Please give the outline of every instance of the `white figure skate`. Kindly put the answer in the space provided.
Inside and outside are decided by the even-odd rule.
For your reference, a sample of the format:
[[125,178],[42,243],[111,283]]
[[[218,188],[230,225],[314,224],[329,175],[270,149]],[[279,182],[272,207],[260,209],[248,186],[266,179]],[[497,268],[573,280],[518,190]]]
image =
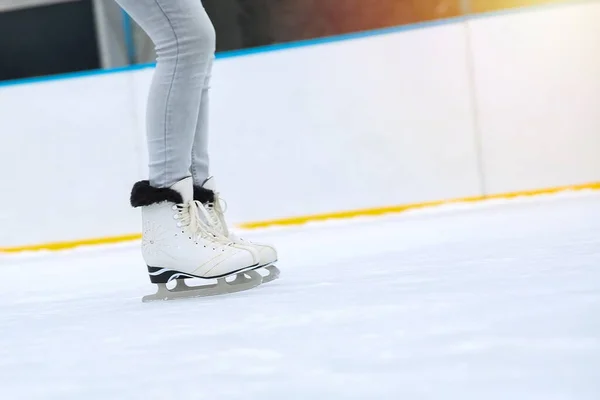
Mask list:
[[[131,196],[132,207],[142,207],[143,232],[142,239],[142,255],[147,265],[151,282],[158,285],[158,293],[143,297],[144,302],[156,300],[168,300],[181,298],[211,296],[238,292],[253,288],[263,283],[262,276],[254,270],[259,266],[260,256],[257,251],[246,246],[242,246],[214,230],[209,223],[212,217],[203,204],[193,200],[193,187],[192,178],[187,178],[168,188],[152,188],[146,180],[135,184]],[[184,279],[216,280],[216,284],[193,287],[186,283]],[[176,281],[175,287],[169,288],[168,283]],[[231,282],[226,279],[236,276]]]
[[259,254],[259,259],[258,266],[254,268],[269,273],[262,277],[264,283],[270,282],[280,277],[280,270],[274,265],[278,259],[278,255],[276,250],[272,245],[252,242],[244,239],[238,236],[228,228],[224,215],[225,209],[221,204],[223,201],[216,190],[216,183],[214,177],[210,177],[204,182],[202,186],[194,186],[194,199],[203,203],[209,214],[211,226],[221,234],[231,240],[238,245],[246,248],[253,249]]

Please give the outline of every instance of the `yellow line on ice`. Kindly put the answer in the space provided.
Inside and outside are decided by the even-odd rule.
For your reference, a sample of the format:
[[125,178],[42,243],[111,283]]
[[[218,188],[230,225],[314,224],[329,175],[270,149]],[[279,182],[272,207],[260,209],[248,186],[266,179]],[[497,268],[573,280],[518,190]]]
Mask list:
[[[399,213],[410,210],[449,204],[478,202],[493,199],[508,199],[520,197],[543,195],[568,191],[591,190],[600,190],[600,182],[585,184],[532,190],[483,196],[477,196],[392,206],[362,209],[286,218],[244,223],[237,226],[243,229],[254,229],[278,226],[288,226],[301,225],[306,223],[336,219],[343,219],[367,216],[378,216],[386,214]],[[141,239],[140,233],[117,236],[48,243],[11,247],[0,247],[0,253],[16,253],[38,251],[55,251],[71,249],[82,246],[106,245],[134,241]]]

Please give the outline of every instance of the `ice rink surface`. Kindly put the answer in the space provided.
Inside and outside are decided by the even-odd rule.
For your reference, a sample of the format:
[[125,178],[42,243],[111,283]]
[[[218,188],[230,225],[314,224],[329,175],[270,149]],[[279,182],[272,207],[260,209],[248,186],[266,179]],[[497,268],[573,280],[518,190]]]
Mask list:
[[143,265],[137,243],[51,254],[0,256],[0,399],[261,399],[365,399],[600,400],[600,193],[591,192],[440,208],[379,218],[329,222],[299,227],[248,232],[247,238],[274,242],[280,250],[281,279],[250,291],[226,296],[143,304],[141,297],[154,291]]

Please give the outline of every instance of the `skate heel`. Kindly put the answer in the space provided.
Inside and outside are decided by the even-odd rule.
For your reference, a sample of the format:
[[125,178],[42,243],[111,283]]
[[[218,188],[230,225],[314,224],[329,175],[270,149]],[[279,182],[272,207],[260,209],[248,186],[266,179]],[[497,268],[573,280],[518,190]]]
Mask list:
[[156,284],[165,284],[169,282],[174,279],[183,278],[189,277],[187,275],[182,273],[178,271],[171,270],[166,268],[161,268],[157,267],[147,266],[150,279],[151,283]]

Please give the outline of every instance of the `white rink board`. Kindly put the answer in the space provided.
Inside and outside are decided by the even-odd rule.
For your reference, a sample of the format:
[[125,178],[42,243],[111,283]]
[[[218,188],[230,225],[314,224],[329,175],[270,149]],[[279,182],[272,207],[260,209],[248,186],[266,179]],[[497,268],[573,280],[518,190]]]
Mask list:
[[107,236],[140,231],[137,227],[139,216],[127,207],[131,182],[143,176],[139,161],[142,149],[136,131],[132,99],[132,81],[129,74],[113,74],[0,88],[0,168],[2,180],[2,194],[0,198],[0,247]]
[[[435,28],[216,61],[214,72],[210,141],[214,174],[228,203],[228,217],[233,223],[453,197],[479,194],[468,99],[465,51],[462,28],[454,24]],[[0,88],[0,101],[4,101],[0,132],[24,131],[24,135],[1,135],[0,148],[24,147],[19,138],[35,144],[36,158],[25,160],[16,154],[5,164],[17,173],[7,174],[5,185],[36,202],[33,185],[26,177],[38,176],[43,170],[45,183],[52,186],[50,200],[41,211],[44,221],[31,236],[22,230],[23,222],[9,198],[0,198],[3,228],[0,247],[22,245],[139,232],[137,214],[128,208],[129,191],[136,178],[145,178],[147,159],[144,136],[145,104],[152,69],[13,87]],[[67,192],[77,199],[77,216],[65,217],[69,206]],[[58,145],[56,135],[68,135]],[[15,104],[15,97],[24,102]],[[14,107],[17,113],[6,112]]]
[[[210,150],[213,172],[228,203],[228,216],[235,222],[260,220],[473,195],[479,194],[476,158],[469,102],[463,30],[459,24],[434,28],[218,61],[213,76]],[[148,88],[152,70],[137,75],[140,88]],[[142,104],[147,92],[141,90],[138,104]]]
[[471,31],[478,110],[482,136],[485,185],[490,194],[587,183],[600,181],[600,2],[588,2],[583,4],[529,10],[496,18],[476,19],[468,23]]
[[[592,2],[479,18],[466,24],[460,22],[345,41],[216,60],[212,85],[210,145],[213,171],[228,205],[228,219],[234,223],[446,199],[492,193],[535,189],[600,181],[600,80],[596,79],[600,64],[600,4]],[[152,68],[133,71],[12,86],[0,86],[0,168],[4,190],[0,200],[0,248],[119,235],[140,232],[138,212],[129,208],[129,190],[136,180],[146,178],[145,105]],[[468,64],[468,48],[473,49],[474,77]]]

